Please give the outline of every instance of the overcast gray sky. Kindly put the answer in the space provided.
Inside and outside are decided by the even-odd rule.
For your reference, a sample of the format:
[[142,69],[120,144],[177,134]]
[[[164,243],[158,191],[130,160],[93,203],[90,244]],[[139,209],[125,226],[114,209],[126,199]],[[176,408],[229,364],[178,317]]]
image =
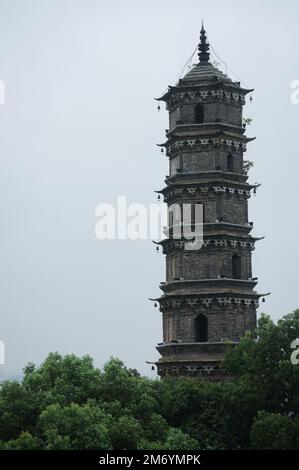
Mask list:
[[298,124],[299,106],[290,103],[291,82],[299,78],[298,54],[299,32],[298,26],[299,4],[294,0],[284,2],[271,0],[243,2],[238,1],[168,0],[0,0],[0,79],[6,84],[6,105],[0,105],[0,211],[1,218],[0,269],[0,338],[6,344],[6,366],[0,366],[0,375],[18,374],[28,361],[41,362],[50,351],[92,355],[99,367],[112,355],[122,358],[128,366],[152,375],[144,360],[156,360],[155,344],[161,340],[161,314],[147,298],[159,295],[158,283],[164,279],[164,260],[162,254],[156,254],[152,241],[100,241],[95,238],[95,207],[102,202],[114,203],[119,195],[127,195],[129,202],[154,203],[156,199],[153,191],[162,188],[168,160],[160,154],[156,144],[163,141],[168,124],[166,112],[157,113],[154,97],[158,97],[177,76],[196,46],[203,16],[211,44],[229,66],[245,84],[255,89],[253,103],[246,106],[244,116],[254,119],[246,134],[258,137],[249,147],[245,158],[255,161],[249,181],[263,183],[256,196],[250,199],[249,214],[255,225],[254,235],[267,237],[258,243],[253,258],[253,275],[259,276],[259,291],[273,293],[261,307],[275,319],[298,307],[298,243],[299,221],[297,208],[299,163]]

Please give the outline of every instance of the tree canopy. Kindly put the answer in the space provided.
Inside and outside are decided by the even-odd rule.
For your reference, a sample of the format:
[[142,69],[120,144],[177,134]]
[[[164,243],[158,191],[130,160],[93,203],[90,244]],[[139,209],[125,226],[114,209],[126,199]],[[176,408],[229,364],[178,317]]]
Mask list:
[[229,347],[225,359],[225,367],[233,379],[224,383],[210,383],[194,378],[153,380],[139,375],[136,370],[127,368],[120,359],[111,358],[101,370],[94,367],[92,359],[88,356],[81,358],[71,355],[62,356],[58,353],[51,353],[39,367],[29,363],[25,368],[22,382],[6,381],[0,386],[0,449],[164,449],[175,450],[201,449],[299,449],[299,365],[291,364],[291,342],[299,336],[299,309],[284,317],[275,324],[268,316],[263,315],[258,322],[257,340],[247,335],[236,347]]

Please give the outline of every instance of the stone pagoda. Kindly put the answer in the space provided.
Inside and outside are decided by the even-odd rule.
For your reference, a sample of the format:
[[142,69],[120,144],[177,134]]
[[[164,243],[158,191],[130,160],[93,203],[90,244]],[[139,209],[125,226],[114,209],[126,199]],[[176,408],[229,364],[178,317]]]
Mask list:
[[156,100],[165,102],[169,115],[169,128],[166,132],[167,141],[160,146],[169,159],[169,174],[165,180],[165,187],[160,192],[169,207],[175,204],[203,204],[203,246],[199,249],[186,249],[187,239],[172,236],[172,221],[169,222],[168,238],[158,242],[166,256],[166,281],[159,284],[163,295],[154,301],[159,305],[163,320],[163,342],[156,346],[161,357],[156,363],[159,376],[199,376],[208,380],[224,380],[228,377],[221,365],[228,343],[235,344],[248,332],[253,334],[256,324],[256,312],[261,295],[256,292],[257,279],[252,277],[252,264],[251,255],[257,240],[251,234],[253,224],[248,219],[248,199],[258,186],[247,182],[249,162],[242,159],[248,143],[253,139],[245,136],[246,122],[241,116],[246,95],[253,91],[242,87],[240,83],[232,80],[210,62],[209,42],[202,26],[198,50],[199,60],[175,86],[169,86],[167,92]]

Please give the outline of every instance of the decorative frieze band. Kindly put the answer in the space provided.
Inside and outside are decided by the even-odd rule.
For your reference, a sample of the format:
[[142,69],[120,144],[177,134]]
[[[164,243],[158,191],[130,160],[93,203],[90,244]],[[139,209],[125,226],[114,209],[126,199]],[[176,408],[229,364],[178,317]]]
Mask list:
[[[214,239],[204,239],[203,244],[203,248],[225,248],[227,247],[235,249],[245,249],[254,250],[255,245],[253,241],[244,241],[224,239],[220,240]],[[185,250],[185,243],[188,243],[188,241],[178,240],[169,240],[166,246],[164,246],[164,251],[167,252],[170,250],[174,249]]]
[[226,91],[219,89],[215,90],[203,90],[189,91],[174,93],[171,97],[169,101],[169,107],[173,107],[179,104],[187,104],[190,102],[204,102],[210,99],[210,98],[226,102],[226,103],[231,102],[231,103],[245,105],[245,95],[234,92]]
[[178,196],[182,196],[187,194],[194,195],[198,193],[207,193],[210,189],[216,193],[223,193],[236,194],[241,196],[250,197],[250,189],[244,189],[236,188],[225,186],[202,186],[200,187],[189,187],[181,188],[169,189],[170,187],[167,188],[167,192],[165,192],[164,196],[164,200],[167,201],[172,198]]
[[186,148],[200,150],[200,148],[205,147],[211,144],[214,146],[220,147],[220,146],[232,149],[240,150],[244,152],[246,151],[246,142],[241,142],[237,140],[222,138],[224,137],[215,137],[213,138],[190,139],[178,140],[171,144],[165,144],[167,151],[167,155],[169,156],[175,152],[182,149]]
[[196,298],[173,299],[167,298],[163,298],[159,300],[160,304],[160,310],[163,311],[168,310],[174,308],[181,308],[185,306],[192,307],[211,307],[214,305],[221,307],[235,306],[236,307],[247,307],[245,308],[253,307],[258,308],[259,304],[258,298],[247,298],[236,296],[225,297],[217,296],[212,297]]

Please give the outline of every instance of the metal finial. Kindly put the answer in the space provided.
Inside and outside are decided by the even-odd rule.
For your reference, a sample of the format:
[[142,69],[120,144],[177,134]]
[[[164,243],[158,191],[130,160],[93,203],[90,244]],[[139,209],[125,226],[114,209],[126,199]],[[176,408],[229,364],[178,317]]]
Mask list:
[[202,27],[200,33],[200,42],[198,46],[199,53],[198,54],[200,62],[201,63],[208,63],[210,58],[209,45],[209,43],[207,41],[206,30],[205,32],[203,21],[202,23]]

